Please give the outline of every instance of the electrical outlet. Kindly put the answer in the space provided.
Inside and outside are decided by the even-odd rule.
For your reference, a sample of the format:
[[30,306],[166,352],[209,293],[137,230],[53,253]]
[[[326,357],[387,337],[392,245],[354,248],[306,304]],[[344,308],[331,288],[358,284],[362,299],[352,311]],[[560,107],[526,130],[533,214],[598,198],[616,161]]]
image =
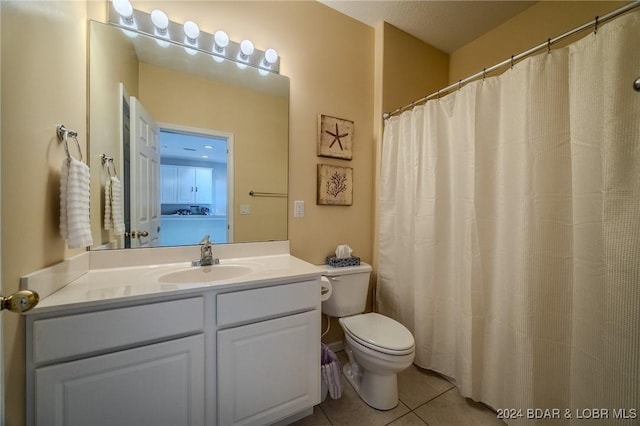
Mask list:
[[294,217],[299,218],[304,217],[304,201],[294,201]]
[[240,214],[243,215],[249,215],[251,210],[249,204],[241,204],[240,207]]

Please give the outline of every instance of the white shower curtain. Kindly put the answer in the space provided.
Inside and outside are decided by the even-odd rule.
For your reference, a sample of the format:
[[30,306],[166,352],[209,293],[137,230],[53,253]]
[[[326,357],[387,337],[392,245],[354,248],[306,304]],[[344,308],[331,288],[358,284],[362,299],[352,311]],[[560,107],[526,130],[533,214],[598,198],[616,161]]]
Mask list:
[[634,12],[619,18],[568,47],[526,59],[498,77],[472,83],[443,98],[433,101],[385,121],[379,200],[379,251],[377,304],[379,311],[399,320],[413,332],[416,342],[416,364],[454,378],[462,394],[498,409],[521,409],[523,417],[506,423],[534,423],[535,408],[559,410],[562,419],[553,423],[572,423],[587,410],[607,407],[611,412],[597,424],[612,422],[622,411],[640,421],[640,95],[633,90],[633,81],[640,76],[640,12]]

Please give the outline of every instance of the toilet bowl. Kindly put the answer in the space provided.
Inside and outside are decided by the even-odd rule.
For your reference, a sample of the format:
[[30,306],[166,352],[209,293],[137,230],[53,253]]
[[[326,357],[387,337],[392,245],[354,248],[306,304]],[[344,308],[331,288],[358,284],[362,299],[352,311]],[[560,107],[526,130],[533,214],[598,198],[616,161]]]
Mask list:
[[343,374],[364,402],[378,410],[390,410],[398,404],[397,373],[412,365],[415,353],[415,341],[409,330],[397,321],[377,313],[361,313],[365,310],[371,266],[366,264],[357,266],[336,268],[324,265],[325,275],[331,283],[333,292],[327,300],[322,302],[322,311],[327,315],[339,318],[339,323],[345,334],[345,350],[350,360],[343,368]]

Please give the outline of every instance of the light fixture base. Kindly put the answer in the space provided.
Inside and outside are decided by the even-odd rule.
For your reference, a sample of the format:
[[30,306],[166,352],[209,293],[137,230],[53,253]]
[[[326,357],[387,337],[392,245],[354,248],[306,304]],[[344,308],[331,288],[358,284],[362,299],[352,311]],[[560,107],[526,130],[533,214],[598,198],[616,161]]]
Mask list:
[[[280,57],[269,68],[265,68],[263,64],[266,52],[255,48],[252,54],[241,60],[238,59],[241,52],[240,43],[229,40],[228,44],[221,53],[212,48],[215,44],[214,35],[203,31],[199,33],[197,47],[185,42],[184,37],[183,25],[169,20],[167,29],[169,37],[162,39],[177,45],[193,50],[223,58],[244,65],[248,65],[258,69],[262,69],[275,74],[279,74],[280,62]],[[143,34],[155,38],[155,27],[151,19],[151,15],[147,13],[134,8],[132,16],[137,25],[137,28],[132,28],[127,26],[123,26],[120,22],[120,16],[108,1],[108,10],[109,24],[113,25],[128,31]]]

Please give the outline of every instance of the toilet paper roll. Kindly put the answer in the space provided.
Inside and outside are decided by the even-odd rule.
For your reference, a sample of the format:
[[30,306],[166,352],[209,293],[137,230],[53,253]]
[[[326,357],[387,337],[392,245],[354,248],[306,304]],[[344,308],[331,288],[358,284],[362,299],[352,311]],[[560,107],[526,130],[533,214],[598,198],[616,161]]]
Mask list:
[[332,287],[331,283],[327,277],[322,276],[321,279],[321,301],[326,301],[331,296],[332,292]]

